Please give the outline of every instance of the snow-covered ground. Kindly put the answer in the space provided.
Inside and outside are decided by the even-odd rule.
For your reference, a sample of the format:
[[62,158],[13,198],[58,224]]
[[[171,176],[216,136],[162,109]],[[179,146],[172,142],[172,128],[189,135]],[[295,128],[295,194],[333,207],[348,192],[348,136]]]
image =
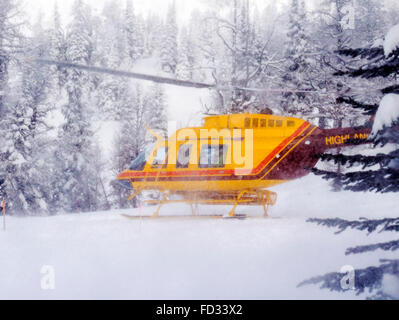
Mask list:
[[[7,218],[7,232],[0,231],[1,270],[0,275],[0,299],[240,299],[345,299],[358,298],[351,292],[342,294],[319,290],[317,286],[297,287],[300,282],[311,277],[339,270],[345,265],[360,268],[378,263],[379,258],[393,258],[394,254],[377,252],[372,254],[344,256],[345,249],[349,247],[395,239],[395,234],[375,234],[368,236],[360,231],[350,231],[334,236],[334,231],[305,222],[308,217],[368,218],[398,216],[397,198],[394,194],[379,195],[371,193],[331,192],[327,182],[317,177],[310,176],[275,188],[279,195],[278,203],[271,211],[272,218],[266,219],[259,218],[244,220],[193,220],[187,219],[129,220],[122,217],[120,213],[139,214],[139,210],[104,212],[76,215],[63,215],[52,217],[22,218]],[[55,290],[43,290],[40,285],[48,274],[42,266],[51,266],[55,274]],[[188,206],[166,206],[160,214],[166,215],[191,212]],[[227,213],[228,207],[201,207],[201,213]],[[254,214],[263,212],[259,207],[242,207],[239,212]],[[141,208],[142,214],[152,214],[154,207]]]

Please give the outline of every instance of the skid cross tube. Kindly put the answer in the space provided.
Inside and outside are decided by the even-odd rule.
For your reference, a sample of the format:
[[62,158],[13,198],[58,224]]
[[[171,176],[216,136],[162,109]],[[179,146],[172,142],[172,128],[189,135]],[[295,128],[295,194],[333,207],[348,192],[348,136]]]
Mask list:
[[145,202],[149,204],[154,204],[158,205],[157,209],[152,217],[155,218],[159,217],[160,211],[165,204],[178,203],[182,203],[189,204],[191,208],[192,216],[199,216],[199,204],[210,205],[233,205],[233,209],[229,212],[229,217],[237,217],[236,212],[237,206],[242,205],[259,205],[263,207],[264,211],[264,217],[268,218],[268,208],[276,203],[277,195],[273,192],[265,190],[243,190],[239,194],[227,195],[224,199],[220,199],[209,197],[202,197],[195,195],[192,199],[188,198],[180,200],[176,200],[170,199],[171,193],[168,191],[163,192],[162,198],[159,200],[146,200]]

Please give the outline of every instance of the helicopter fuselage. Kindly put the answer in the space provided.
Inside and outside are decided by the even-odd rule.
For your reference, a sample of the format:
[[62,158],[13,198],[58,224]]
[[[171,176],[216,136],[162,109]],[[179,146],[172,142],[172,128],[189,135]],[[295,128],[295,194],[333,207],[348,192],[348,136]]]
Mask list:
[[269,188],[307,175],[315,167],[321,156],[328,149],[366,143],[372,128],[352,128],[323,130],[302,119],[271,115],[253,114],[237,114],[207,117],[202,127],[187,128],[179,130],[168,140],[158,140],[153,148],[142,154],[140,161],[135,161],[130,168],[119,175],[117,179],[129,181],[135,190],[151,190],[170,191],[176,193],[199,192],[236,192],[242,190],[257,190]]

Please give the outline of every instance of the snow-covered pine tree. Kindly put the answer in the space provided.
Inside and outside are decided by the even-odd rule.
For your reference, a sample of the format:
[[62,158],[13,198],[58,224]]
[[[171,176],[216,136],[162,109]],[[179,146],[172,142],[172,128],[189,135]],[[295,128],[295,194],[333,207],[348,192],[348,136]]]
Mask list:
[[161,18],[157,15],[150,13],[145,22],[144,29],[144,51],[147,56],[159,56],[161,51],[163,40],[162,32],[163,30],[163,22]]
[[308,32],[306,29],[307,25],[306,7],[303,0],[292,0],[289,15],[289,27],[285,52],[285,57],[287,61],[286,71],[283,78],[286,87],[297,92],[287,92],[283,93],[282,106],[284,113],[302,117],[313,113],[311,95],[305,91],[313,91],[312,82],[312,76],[310,70],[312,67],[309,56],[311,47]]
[[176,8],[176,4],[174,0],[173,2],[169,7],[164,28],[163,33],[163,39],[161,51],[161,62],[163,71],[175,74],[176,72],[178,61],[178,40],[177,42],[178,34],[177,17]]
[[[249,21],[248,2],[243,0],[233,0],[225,2],[226,9],[228,13],[225,17],[218,14],[214,18],[217,23],[215,30],[220,42],[215,45],[221,46],[220,54],[226,58],[222,59],[217,59],[216,70],[214,77],[216,81],[228,86],[236,87],[241,86],[246,87],[243,83],[245,74],[247,67],[249,48]],[[250,98],[254,95],[248,95],[245,91],[233,89],[230,91],[218,92],[220,100],[223,104],[218,107],[220,113],[239,113],[245,110],[248,111],[247,107],[254,101]]]
[[[130,70],[136,58],[132,59],[129,41],[125,42],[127,34],[125,29],[125,25],[121,24],[121,18],[123,14],[119,8],[114,5],[115,4],[110,2],[105,4],[103,11],[103,21],[99,27],[96,49],[95,53],[99,62],[103,67],[117,70],[126,68]],[[99,108],[100,119],[114,120],[118,119],[122,104],[126,103],[126,91],[130,83],[123,78],[110,75],[98,75],[97,87],[95,94],[97,102],[96,104]]]
[[[355,291],[357,295],[365,293],[371,294],[367,299],[392,299],[397,300],[399,296],[388,289],[391,283],[399,283],[399,259],[380,259],[380,266],[371,266],[361,269],[355,270],[354,277]],[[373,233],[390,232],[399,232],[398,223],[399,225],[399,218],[385,218],[387,219],[373,220],[364,219],[357,221],[350,221],[339,219],[309,219],[309,222],[325,227],[338,229],[337,235],[350,229],[359,230],[369,234]],[[348,274],[333,272],[325,275],[315,277],[302,282],[299,286],[320,284],[322,289],[327,289],[331,291],[343,292],[349,290],[342,286],[342,281]],[[386,252],[390,252],[399,250],[399,239],[392,241],[348,248],[345,253],[346,255],[363,254],[370,253],[378,250]]]
[[[286,86],[283,80],[283,75],[285,59],[280,49],[285,47],[286,29],[279,26],[284,25],[288,25],[288,4],[284,4],[272,2],[264,8],[263,12],[258,12],[256,5],[253,9],[252,16],[251,30],[253,41],[253,58],[258,64],[259,69],[253,74],[255,76],[251,82],[251,86],[262,88],[285,88]],[[261,113],[272,111],[278,113],[281,111],[281,96],[274,91],[273,90],[256,93],[256,99],[253,105],[252,111]],[[283,5],[282,10],[277,7]]]
[[[352,90],[356,89],[355,83],[346,77],[335,77],[334,73],[341,68],[344,68],[348,61],[342,56],[337,53],[351,45],[355,37],[352,27],[346,17],[353,4],[351,0],[322,1],[314,16],[316,28],[312,28],[312,34],[311,39],[314,44],[313,48],[317,68],[314,68],[311,76],[313,85],[316,89],[316,94],[308,95],[311,100],[312,104],[310,105],[315,112],[308,118],[313,122],[322,128],[341,128],[345,126],[356,126],[366,121],[361,112],[354,111],[348,104],[344,102],[348,96],[354,95]],[[333,170],[341,174],[341,164],[336,165],[329,163],[323,163],[324,169]],[[340,191],[342,186],[338,180],[332,182],[335,191]],[[332,152],[340,153],[340,148]]]
[[[8,118],[10,125],[10,133],[14,148],[14,156],[17,161],[12,164],[13,174],[10,178],[11,189],[9,195],[11,199],[11,209],[20,214],[47,213],[49,209],[47,201],[51,194],[47,181],[42,178],[48,175],[48,171],[46,155],[51,142],[46,136],[49,126],[45,119],[52,106],[48,102],[48,95],[51,84],[48,75],[49,67],[43,67],[21,60],[19,66],[21,73],[18,98],[12,106]],[[33,26],[33,36],[25,45],[25,54],[31,59],[46,56],[49,49],[49,39],[43,29],[40,13],[37,23]]]
[[[9,18],[13,13],[14,9],[12,1],[1,0],[0,3],[0,69],[0,129],[3,130],[5,129],[5,125],[4,120],[7,112],[6,103],[6,95],[8,83],[8,74],[9,64],[11,59],[10,46],[8,35],[6,31],[10,28],[11,23]],[[6,149],[4,145],[1,146],[2,158],[2,163],[6,154]]]
[[[127,169],[132,162],[137,156],[135,150],[133,149],[131,136],[132,128],[126,120],[121,126],[120,131],[114,136],[112,163],[112,175],[116,176],[123,171]],[[124,209],[132,207],[137,207],[137,202],[135,198],[133,201],[128,201],[128,197],[133,193],[130,186],[122,184],[116,180],[112,180],[110,183],[111,188],[110,195],[110,201],[113,208]]]
[[[19,8],[17,2],[9,0],[1,0],[0,5],[0,120],[0,133],[3,138],[0,147],[0,155],[1,197],[6,198],[11,212],[15,214],[25,214],[37,211],[46,211],[47,207],[44,201],[45,182],[41,180],[44,167],[41,151],[43,146],[43,142],[41,134],[45,128],[44,119],[46,115],[47,108],[44,103],[47,91],[47,80],[42,70],[26,60],[42,56],[47,50],[47,39],[43,34],[39,20],[33,31],[33,41],[28,41],[21,35],[19,28],[24,25],[19,20],[18,12]],[[20,64],[13,69],[14,74],[20,73],[20,78],[13,78],[13,86],[9,84],[8,73],[11,59],[19,60]]]
[[[49,32],[50,36],[50,46],[48,56],[52,59],[56,61],[66,61],[66,52],[65,33],[63,29],[61,24],[61,20],[57,1],[54,6],[52,20],[53,18],[53,23],[51,28]],[[60,94],[61,88],[65,85],[66,79],[66,70],[57,66],[51,66],[50,73],[54,78],[52,79],[53,85],[53,89],[56,94]]]
[[126,43],[127,57],[129,58],[128,63],[129,65],[133,65],[139,58],[143,56],[144,52],[144,46],[143,31],[142,22],[140,18],[135,15],[134,9],[133,5],[132,0],[127,0],[126,3],[125,13],[123,27],[125,38]]
[[[399,136],[398,132],[399,118],[399,87],[395,79],[399,70],[399,25],[392,28],[385,38],[384,49],[380,47],[371,49],[367,48],[341,50],[341,54],[353,57],[361,57],[368,60],[363,65],[341,71],[338,75],[346,75],[356,78],[385,78],[392,79],[393,83],[381,91],[384,95],[379,105],[368,105],[351,99],[353,107],[362,109],[369,115],[375,114],[373,129],[371,136],[376,146],[380,145],[389,146],[391,151],[381,152],[377,155],[361,154],[348,156],[344,155],[326,155],[323,160],[331,160],[354,168],[356,164],[361,166],[349,173],[340,173],[315,170],[315,174],[319,174],[328,179],[340,179],[346,190],[358,191],[399,192]],[[384,281],[389,277],[395,281],[399,282],[399,259],[385,260],[381,259],[379,266],[371,266],[367,268],[355,271],[355,290],[359,294],[369,290],[373,295],[369,298],[380,299],[398,298],[388,294],[384,287]],[[355,229],[370,232],[399,232],[399,218],[389,218],[391,219],[348,221],[337,219],[311,219],[310,222],[329,227],[339,228],[340,232],[350,229]],[[304,282],[303,284],[314,284],[321,283],[323,288],[342,292],[341,284],[342,274],[338,273],[331,273],[324,276],[317,277]],[[347,250],[346,254],[357,254],[370,252],[378,250],[389,251],[397,251],[399,247],[399,240],[351,248]]]
[[[346,165],[362,164],[364,168],[369,168],[379,164],[380,170],[361,171],[344,174],[338,174],[315,170],[315,173],[325,176],[326,179],[339,178],[346,185],[346,189],[354,191],[370,191],[385,192],[398,191],[396,177],[390,166],[392,162],[391,160],[396,158],[398,151],[396,149],[387,155],[384,162],[384,155],[371,156],[359,155],[350,156],[336,155],[338,156],[328,155],[323,158],[326,160],[331,160]],[[343,55],[354,57],[361,57],[367,61],[357,66],[351,70],[344,70],[337,73],[337,76],[347,76],[360,79],[376,79],[380,78],[385,79],[393,79],[398,74],[399,58],[398,54],[399,50],[390,50],[386,49],[387,54],[384,57],[384,51],[382,47],[377,48],[349,49],[339,51]],[[355,109],[360,109],[366,114],[370,116],[375,115],[378,110],[382,110],[390,99],[394,99],[393,95],[397,92],[399,87],[394,79],[390,85],[382,90],[375,98],[378,99],[381,93],[387,95],[381,100],[380,109],[378,109],[378,104],[366,103],[362,101],[368,101],[371,90],[366,91],[367,97],[358,97],[356,101],[354,98],[349,97],[343,100],[351,105]],[[374,123],[374,129],[375,133],[374,140],[377,145],[381,143],[386,144],[389,142],[394,144],[399,142],[395,140],[396,134],[392,139],[389,135],[375,132],[385,129],[380,124],[379,116]]]
[[140,58],[148,57],[150,55],[149,54],[146,50],[146,36],[145,32],[146,26],[146,21],[142,14],[138,14],[136,17],[136,23],[137,43],[137,50]]
[[[128,89],[127,100],[121,105],[119,122],[120,130],[116,135],[114,143],[113,164],[112,172],[115,176],[124,170],[126,170],[132,162],[145,149],[147,142],[147,133],[146,128],[150,118],[150,114],[148,106],[148,100],[141,85],[137,84],[133,89]],[[132,191],[120,184],[116,181],[112,181],[111,184],[112,189],[111,194],[111,201],[113,206],[119,208],[125,208],[138,205],[135,199],[132,203],[126,200]]]
[[[259,76],[261,70],[260,68],[261,64],[257,58],[263,59],[257,55],[256,44],[253,22],[250,17],[250,5],[249,0],[243,0],[239,5],[238,13],[236,23],[236,42],[237,54],[235,54],[236,79],[235,80],[236,85],[244,87],[250,87],[255,77]],[[256,97],[254,94],[244,90],[237,90],[234,95],[233,105],[235,105],[235,111],[252,111],[255,103]]]
[[178,63],[176,71],[176,74],[179,79],[186,80],[193,80],[193,76],[195,65],[195,58],[193,50],[194,50],[194,43],[192,37],[184,26],[181,30],[180,35],[179,54]]
[[[229,0],[214,4],[214,11],[206,13],[199,28],[203,31],[199,42],[203,56],[201,68],[208,69],[214,81],[224,87],[233,86],[232,90],[217,90],[213,99],[215,106],[211,109],[219,113],[238,113],[246,111],[256,112],[263,108],[261,95],[237,88],[256,87],[261,87],[266,81],[269,85],[277,77],[275,72],[271,77],[271,70],[278,65],[277,53],[270,50],[273,36],[273,32],[259,32],[260,28],[254,23],[260,23],[260,19],[254,20],[256,16],[253,12],[251,4],[248,0]],[[273,70],[278,72],[279,67]],[[271,25],[277,21],[272,20]]]
[[[61,190],[57,190],[59,198],[59,209],[68,212],[90,211],[96,208],[96,184],[97,180],[96,173],[91,165],[93,152],[93,133],[91,129],[91,118],[93,113],[90,109],[91,103],[92,81],[87,73],[79,70],[69,69],[65,86],[69,102],[63,106],[62,110],[65,120],[59,135],[59,140],[56,153],[57,172],[58,178],[57,187]],[[90,65],[93,52],[93,35],[90,10],[82,0],[75,0],[72,12],[73,19],[68,29],[66,54],[67,60],[73,63],[86,65]]]
[[[382,23],[382,11],[383,3],[376,4],[374,0],[357,1],[347,0],[324,0],[320,4],[312,15],[315,22],[312,31],[311,38],[314,43],[313,49],[317,64],[312,83],[319,93],[311,97],[318,110],[314,117],[319,120],[319,127],[336,127],[360,125],[366,120],[361,112],[356,112],[344,101],[349,101],[348,97],[356,96],[363,88],[357,88],[356,79],[345,76],[335,78],[334,74],[337,70],[342,69],[351,62],[351,58],[340,55],[338,51],[353,47],[359,47],[363,45],[371,45],[381,33],[384,23]],[[354,20],[350,21],[352,13]],[[371,24],[376,28],[370,28]]]
[[10,61],[15,54],[15,50],[20,48],[19,41],[21,37],[19,30],[18,12],[19,8],[15,0],[1,0],[0,3],[0,117],[4,119],[4,116],[6,112],[6,104],[8,80],[8,73]]
[[[146,96],[146,118],[147,126],[156,131],[160,135],[167,138],[168,131],[168,120],[166,100],[164,90],[161,84],[155,84],[148,92]],[[150,137],[150,141],[154,141],[154,137]]]
[[8,76],[9,64],[14,52],[14,46],[18,44],[19,36],[18,29],[11,17],[16,14],[17,7],[15,1],[11,0],[1,0],[0,3],[0,119],[4,119],[6,112],[6,105],[8,80]]
[[386,31],[386,25],[384,20],[386,1],[370,0],[363,0],[361,1],[353,1],[353,3],[356,7],[355,8],[355,28],[353,31],[355,36],[351,44],[356,47],[362,47],[368,45],[372,45],[375,41],[377,39],[382,37]]
[[390,26],[395,25],[398,23],[399,23],[398,19],[399,11],[399,3],[390,1],[391,2],[385,3],[385,7],[386,9],[384,13],[384,23],[386,26]]
[[[346,78],[342,77],[338,79],[334,76],[334,72],[339,68],[345,66],[346,60],[336,52],[348,47],[353,39],[353,30],[347,29],[344,24],[345,8],[351,4],[351,0],[326,0],[321,2],[315,13],[312,16],[315,25],[311,30],[311,39],[313,43],[313,52],[316,63],[312,75],[312,84],[318,93],[310,95],[312,99],[312,106],[315,110],[313,117],[315,124],[322,128],[342,127],[344,119],[348,120],[349,114],[345,108],[345,105],[339,105],[336,100],[351,89],[347,83]],[[355,119],[358,115],[353,116]]]

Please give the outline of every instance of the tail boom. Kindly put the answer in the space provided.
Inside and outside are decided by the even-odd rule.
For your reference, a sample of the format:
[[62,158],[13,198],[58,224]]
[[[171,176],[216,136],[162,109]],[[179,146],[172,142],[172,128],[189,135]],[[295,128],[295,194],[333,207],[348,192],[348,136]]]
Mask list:
[[348,128],[336,129],[322,130],[317,137],[317,143],[321,146],[326,149],[331,149],[344,147],[349,146],[353,146],[371,143],[369,139],[372,129],[368,127],[362,127],[358,128]]

